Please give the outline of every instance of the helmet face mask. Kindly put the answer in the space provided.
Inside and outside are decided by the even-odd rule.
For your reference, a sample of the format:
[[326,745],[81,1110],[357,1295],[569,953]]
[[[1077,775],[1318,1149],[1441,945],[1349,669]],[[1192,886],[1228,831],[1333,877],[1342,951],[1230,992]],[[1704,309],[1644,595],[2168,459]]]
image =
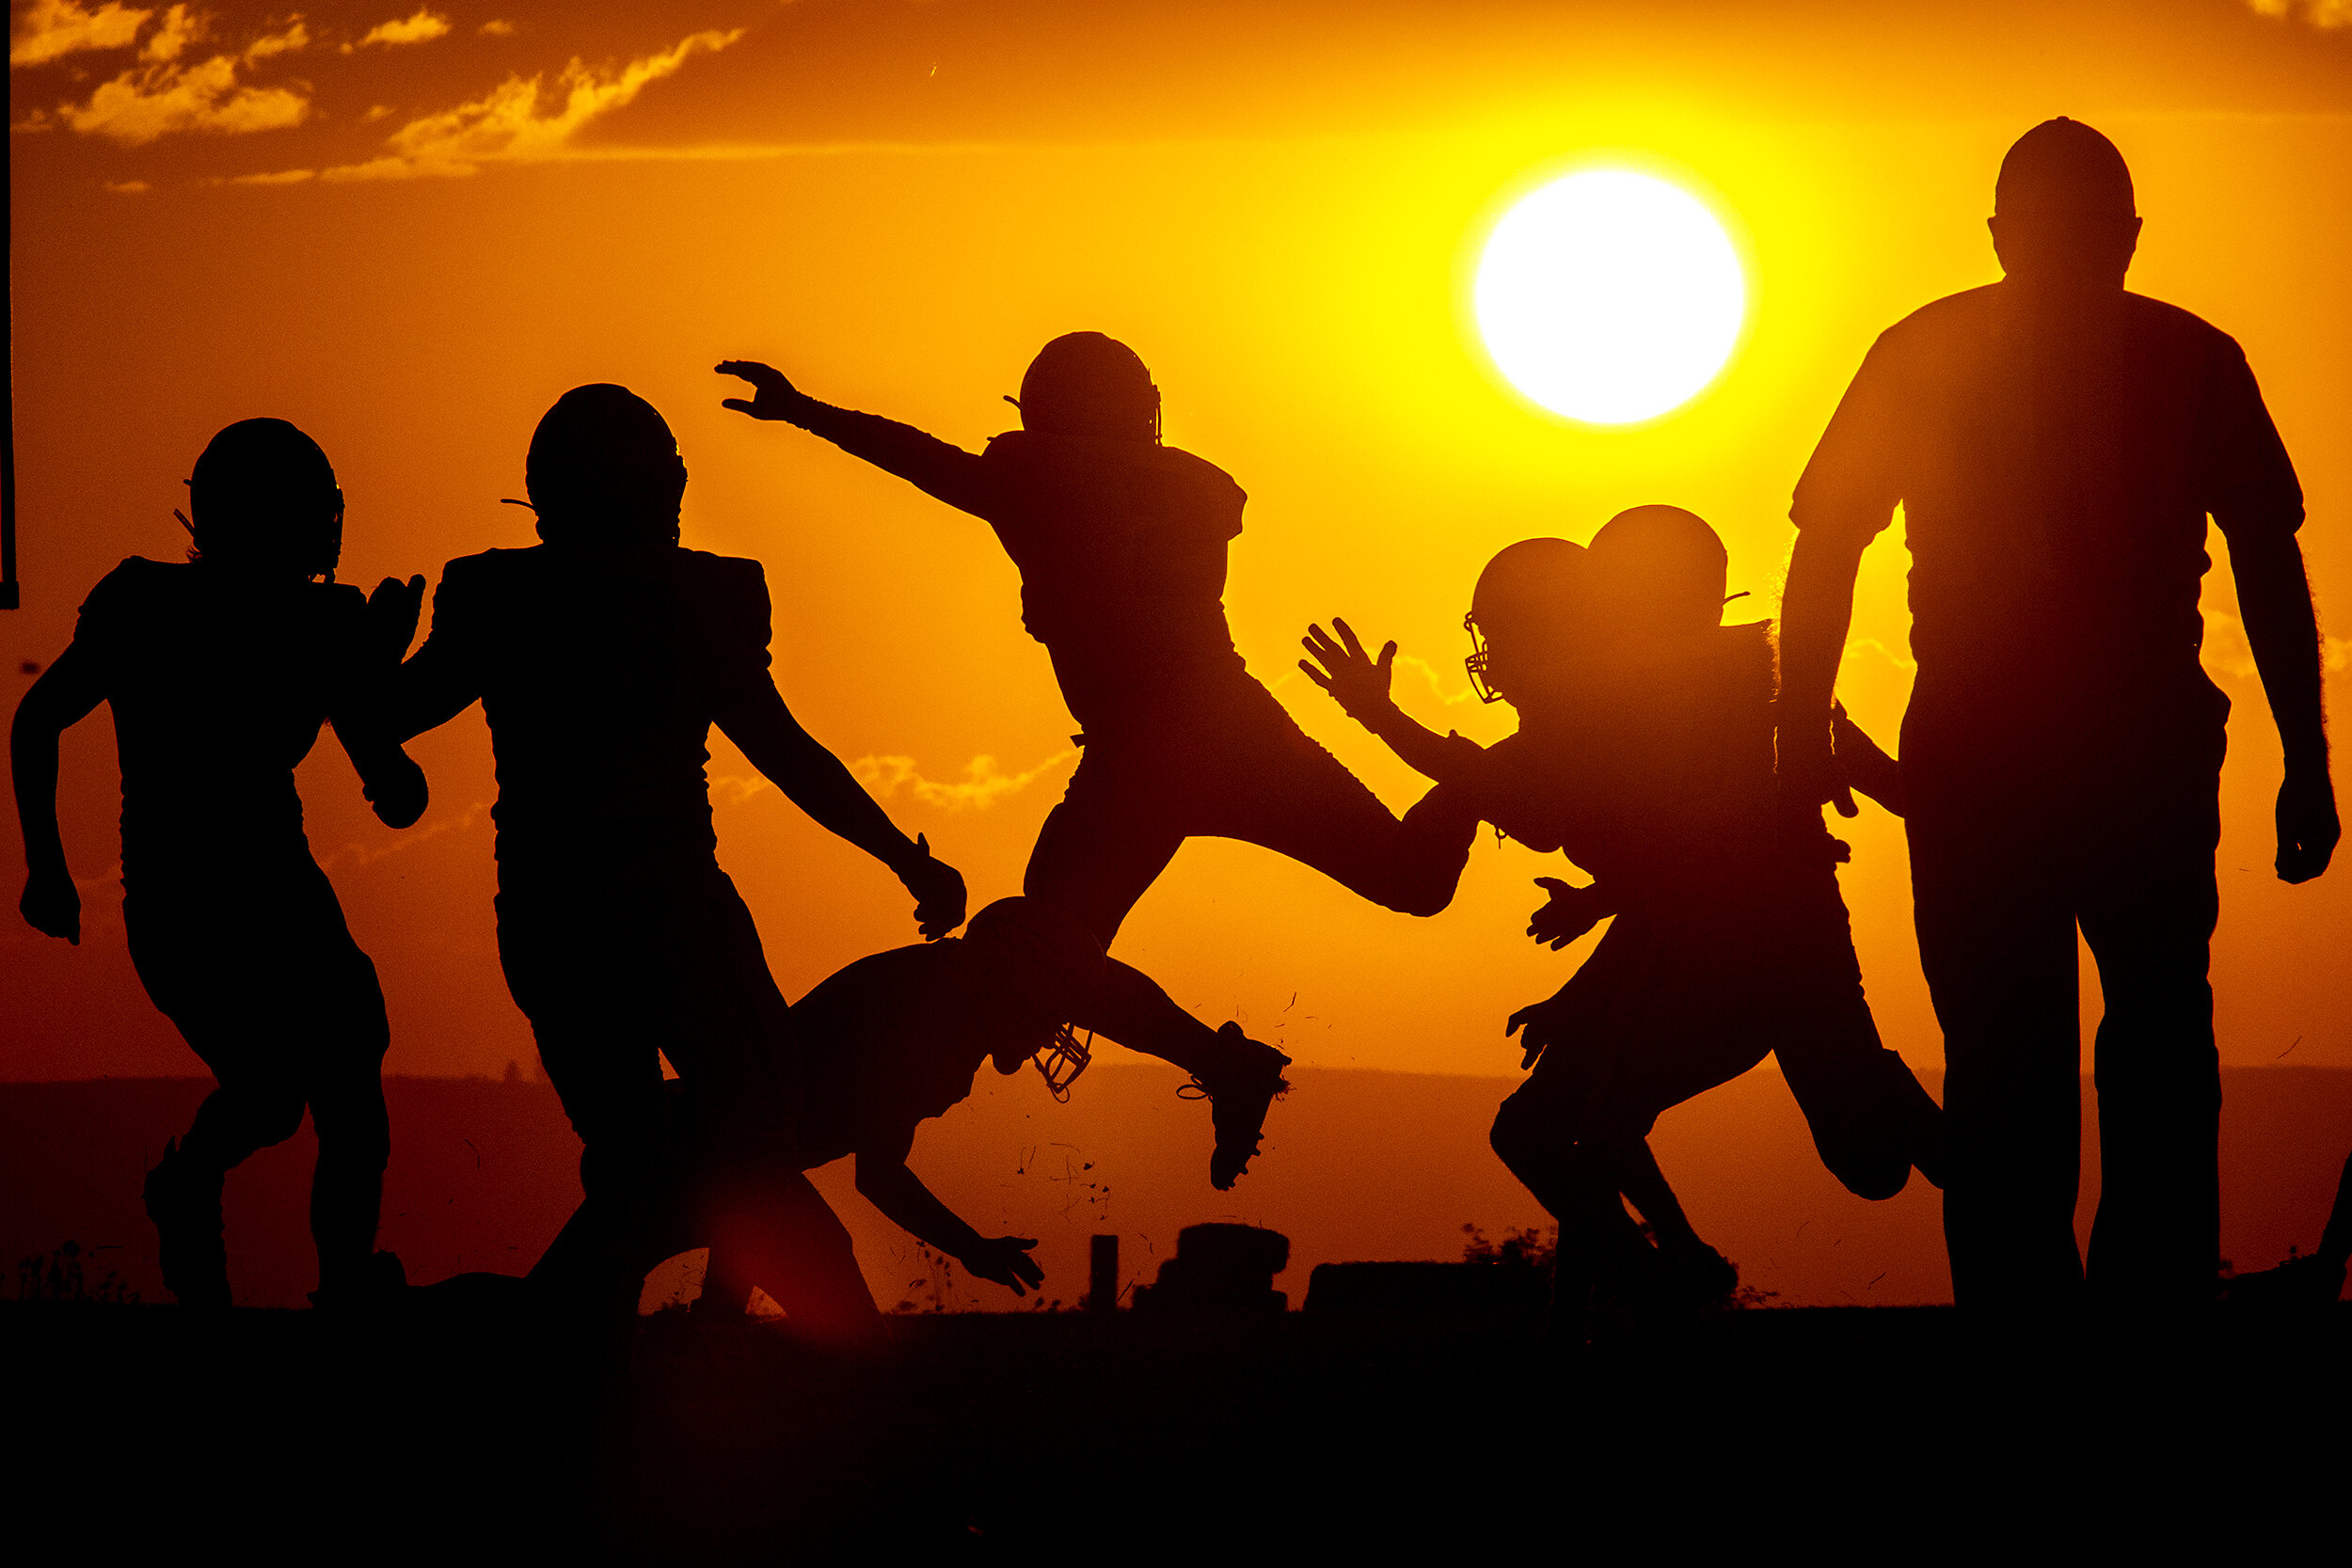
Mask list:
[[1057,1100],[1067,1100],[1070,1089],[1090,1062],[1092,1035],[1066,1022],[1071,1014],[1086,1012],[1102,982],[1105,961],[1102,946],[1079,922],[1051,905],[1020,895],[997,900],[975,915],[962,940],[964,951],[977,961],[984,985],[992,995],[991,1057],[999,1074],[1016,1073],[1024,1062],[1033,1062]]
[[1481,633],[1476,611],[1472,610],[1464,615],[1463,626],[1472,643],[1472,652],[1465,657],[1464,664],[1473,689],[1483,704],[1490,705],[1505,700],[1504,693],[1492,685],[1489,674],[1491,653]]
[[1480,574],[1463,626],[1473,645],[1464,666],[1482,703],[1511,700],[1511,689],[1539,671],[1571,660],[1590,617],[1586,551],[1564,538],[1538,538],[1518,542],[1496,553]]

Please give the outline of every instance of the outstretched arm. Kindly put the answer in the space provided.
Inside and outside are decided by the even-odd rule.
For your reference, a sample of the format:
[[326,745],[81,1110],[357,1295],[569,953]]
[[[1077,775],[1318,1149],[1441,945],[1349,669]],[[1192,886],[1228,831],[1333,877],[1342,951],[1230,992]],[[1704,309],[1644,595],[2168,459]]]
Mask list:
[[760,362],[731,360],[715,366],[716,373],[739,377],[753,384],[755,397],[723,399],[723,406],[762,420],[790,422],[908,482],[947,504],[988,519],[999,510],[991,470],[980,457],[913,427],[877,416],[826,404],[799,391],[783,373]]
[[789,711],[770,679],[745,681],[728,706],[717,715],[718,725],[758,769],[820,825],[873,856],[897,873],[916,899],[916,918],[927,941],[946,936],[964,922],[966,896],[963,879],[954,868],[931,856],[926,838],[907,839],[838,759],[809,735]]
[[24,918],[38,930],[79,945],[81,904],[65,858],[56,807],[59,742],[62,732],[90,713],[106,696],[101,673],[87,657],[71,645],[28,689],[16,711],[11,731],[11,773],[29,874],[19,906]]
[[2292,884],[2312,879],[2328,868],[2341,832],[2332,788],[2324,718],[2322,661],[2315,615],[2299,545],[2291,532],[2258,533],[2248,531],[2228,541],[2245,628],[2284,749],[2285,775],[2277,799],[2277,876]]
[[1384,741],[1409,767],[1438,783],[1461,782],[1485,750],[1460,735],[1439,736],[1405,714],[1389,694],[1397,643],[1387,641],[1376,660],[1369,656],[1346,621],[1334,618],[1336,639],[1315,624],[1301,642],[1311,657],[1298,661],[1301,671],[1332,696],[1348,715]]
[[1003,1285],[1019,1296],[1041,1283],[1042,1271],[1028,1254],[1038,1243],[1034,1239],[983,1237],[930,1191],[905,1163],[912,1142],[912,1128],[855,1155],[856,1187],[882,1213],[926,1243],[959,1260],[973,1276]]
[[1833,756],[1832,707],[1837,673],[1851,623],[1852,597],[1861,558],[1868,540],[1842,532],[1800,531],[1784,589],[1780,635],[1780,685],[1776,721],[1779,785],[1784,809],[1816,817],[1821,804],[1833,802],[1842,817],[1858,815],[1850,790],[1838,779]]

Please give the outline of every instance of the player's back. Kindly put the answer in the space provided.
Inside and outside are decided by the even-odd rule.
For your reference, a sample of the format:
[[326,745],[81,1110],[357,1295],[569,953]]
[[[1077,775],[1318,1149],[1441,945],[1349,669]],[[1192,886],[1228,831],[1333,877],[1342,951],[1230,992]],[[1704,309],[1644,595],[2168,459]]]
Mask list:
[[991,1048],[993,1018],[985,977],[977,973],[965,941],[952,938],[894,949],[855,960],[821,982],[790,1009],[803,1069],[803,1159],[809,1166],[855,1151],[864,1141],[943,1114],[968,1097],[980,1061]]
[[1050,649],[1073,713],[1084,724],[1116,723],[1134,699],[1171,696],[1203,675],[1241,673],[1222,606],[1229,542],[1240,533],[1245,493],[1222,469],[1186,451],[1142,442],[1062,438],[1014,431],[993,439],[981,460],[990,475],[991,522],[1022,574],[1025,626]]
[[1945,298],[1919,310],[1883,335],[1850,394],[1851,439],[1817,460],[1799,490],[1799,513],[1852,490],[1904,503],[1915,641],[1930,697],[1958,701],[2019,681],[2066,683],[2092,709],[2153,693],[2172,704],[2207,696],[2198,664],[2208,511],[2229,528],[2243,515],[2300,516],[2300,492],[2237,343],[2188,311],[2122,291],[2045,297],[2007,281]]
[[1723,627],[1713,633],[1645,649],[1614,670],[1597,673],[1591,697],[1562,721],[1542,716],[1489,749],[1498,785],[1488,820],[1539,851],[1561,850],[1626,900],[1702,888],[1766,868],[1772,846],[1772,649],[1765,625]]
[[365,597],[354,587],[297,579],[260,580],[200,562],[167,564],[134,556],[100,581],[84,605],[75,639],[76,655],[100,666],[114,719],[122,774],[125,880],[179,868],[239,867],[246,875],[265,872],[273,862],[310,863],[294,769],[310,752],[342,684],[354,678],[364,635]]
[[770,602],[759,564],[664,545],[622,548],[545,546],[492,551],[449,562],[436,599],[432,640],[443,640],[478,684],[496,753],[501,800],[495,808],[501,860],[538,854],[577,857],[584,848],[714,845],[706,776],[708,727],[744,684],[767,680]]

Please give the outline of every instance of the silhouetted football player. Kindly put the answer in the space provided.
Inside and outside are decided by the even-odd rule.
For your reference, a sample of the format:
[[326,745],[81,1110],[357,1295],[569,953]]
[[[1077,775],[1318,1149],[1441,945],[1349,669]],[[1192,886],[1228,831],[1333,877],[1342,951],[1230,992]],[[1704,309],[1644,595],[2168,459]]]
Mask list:
[[310,853],[294,771],[330,721],[380,818],[395,828],[412,824],[426,805],[425,780],[390,736],[377,699],[414,631],[422,579],[383,582],[372,599],[332,579],[342,544],[343,499],[325,453],[292,423],[261,418],[229,425],[204,449],[189,482],[195,548],[184,564],[127,558],[84,602],[72,642],[24,695],[12,726],[12,774],[30,872],[20,910],[38,930],[79,943],[81,902],[65,860],[56,812],[59,735],[103,703],[111,704],[121,767],[124,917],[131,956],[145,987],[218,1080],[187,1132],[148,1175],[144,1198],[158,1230],[165,1284],[184,1306],[219,1308],[230,1304],[221,1206],[225,1173],[255,1150],[293,1136],[309,1107],[319,1141],[310,1210],[324,1307],[356,1307],[399,1282],[398,1260],[373,1252],[389,1132],[379,1071],[389,1036],[374,966],[352,941],[332,887]]
[[706,1106],[713,1159],[755,1159],[757,1148],[790,1135],[799,1091],[787,1016],[748,911],[718,863],[704,765],[714,722],[804,812],[896,871],[917,900],[916,917],[927,937],[954,930],[965,914],[961,877],[897,830],[841,764],[794,721],[769,674],[770,601],[759,563],[679,547],[677,517],[688,475],[668,426],[651,406],[617,385],[588,385],[565,393],[538,424],[526,476],[542,545],[459,558],[443,570],[427,641],[400,672],[401,733],[413,735],[483,701],[498,764],[499,948],[511,990],[532,1025],[548,1074],[583,1142],[584,1220],[538,1276],[583,1291],[591,1307],[634,1307],[633,1233],[662,1166],[662,1053]]
[[[1560,850],[1597,879],[1585,888],[1540,878],[1553,896],[1533,918],[1529,933],[1557,949],[1614,915],[1599,945],[1558,994],[1512,1015],[1533,1075],[1502,1106],[1491,1134],[1497,1151],[1563,1225],[1556,1299],[1563,1338],[1581,1338],[1584,1296],[1597,1272],[1622,1269],[1634,1289],[1668,1302],[1720,1298],[1736,1285],[1736,1271],[1695,1234],[1645,1141],[1660,1113],[1777,1055],[1827,1166],[1858,1196],[1883,1199],[1902,1189],[1915,1164],[1934,1171],[1940,1113],[1898,1056],[1881,1045],[1863,990],[1834,866],[1843,850],[1824,832],[1791,846],[1776,834],[1772,743],[1772,653],[1767,625],[1722,626],[1725,552],[1708,525],[1677,507],[1642,507],[1613,518],[1586,551],[1562,539],[1527,540],[1498,554],[1479,578],[1470,623],[1482,646],[1470,662],[1486,693],[1515,705],[1521,728],[1491,748],[1429,732],[1399,711],[1388,694],[1393,642],[1373,659],[1343,623],[1311,629],[1304,670],[1446,795],[1538,851]],[[1654,1255],[1627,1214],[1620,1195],[1637,1207],[1657,1237]]]
[[[1385,907],[1424,916],[1445,907],[1454,889],[1413,879],[1427,857],[1399,852],[1401,836],[1469,840],[1475,824],[1426,818],[1403,826],[1359,780],[1302,733],[1234,651],[1222,605],[1227,543],[1240,532],[1245,493],[1218,467],[1159,441],[1160,393],[1139,357],[1113,339],[1085,331],[1052,341],[1027,370],[1018,403],[1024,423],[975,455],[900,423],[816,402],[767,365],[730,360],[717,369],[753,383],[756,397],[724,404],[755,418],[793,422],[991,524],[1022,574],[1025,626],[1047,649],[1086,751],[1063,800],[1047,819],[1027,867],[1024,891],[1073,911],[1104,945],[1188,836],[1235,837],[1304,862]],[[1248,1166],[1288,1059],[1230,1023],[1212,1031],[1183,1010],[1149,977],[1115,960],[1100,1013],[1074,1022],[1191,1070],[1216,1103],[1212,1182],[1225,1189]]]
[[[947,1208],[907,1166],[917,1127],[965,1100],[983,1060],[1009,1075],[1034,1059],[1050,1083],[1063,1089],[1085,1065],[1085,1053],[1061,1024],[1092,1006],[1106,968],[1100,948],[1077,920],[1037,899],[998,900],[975,915],[963,937],[872,955],[840,969],[791,1007],[803,1066],[804,1095],[795,1136],[773,1145],[776,1161],[756,1180],[718,1188],[699,1180],[700,1163],[682,1158],[679,1182],[640,1263],[647,1270],[666,1257],[707,1243],[713,1248],[699,1309],[740,1312],[754,1285],[779,1302],[795,1326],[825,1338],[856,1339],[875,1333],[875,1308],[843,1227],[801,1172],[854,1155],[857,1190],[896,1223],[979,1278],[1023,1293],[1041,1281],[1029,1239],[984,1237]],[[673,1098],[687,1150],[695,1143],[701,1099],[691,1089]]]

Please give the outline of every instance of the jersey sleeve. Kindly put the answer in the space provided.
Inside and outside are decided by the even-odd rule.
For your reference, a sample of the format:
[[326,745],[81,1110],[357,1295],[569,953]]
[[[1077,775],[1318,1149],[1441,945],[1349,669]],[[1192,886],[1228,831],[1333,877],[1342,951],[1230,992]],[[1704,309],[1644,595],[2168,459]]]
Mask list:
[[713,652],[723,680],[766,680],[771,663],[772,605],[761,564],[755,561],[722,557],[722,569],[713,575],[710,627]]
[[2200,499],[2226,537],[2233,541],[2265,534],[2292,536],[2299,528],[2304,516],[2303,496],[2293,465],[2264,403],[2253,373],[2237,343],[2223,336],[2217,344],[2201,436]]
[[1900,344],[1890,332],[1878,339],[1846,391],[1795,488],[1790,515],[1801,532],[1866,543],[1889,525],[1895,506],[1903,499],[1906,413],[1902,392]]
[[149,618],[142,611],[146,573],[153,563],[134,556],[126,559],[93,586],[78,611],[72,644],[90,668],[103,671],[110,688],[120,657],[137,627]]
[[1206,460],[1176,449],[1163,449],[1166,460],[1173,466],[1186,515],[1195,519],[1202,539],[1218,546],[1228,542],[1241,534],[1247,493],[1228,473]]

